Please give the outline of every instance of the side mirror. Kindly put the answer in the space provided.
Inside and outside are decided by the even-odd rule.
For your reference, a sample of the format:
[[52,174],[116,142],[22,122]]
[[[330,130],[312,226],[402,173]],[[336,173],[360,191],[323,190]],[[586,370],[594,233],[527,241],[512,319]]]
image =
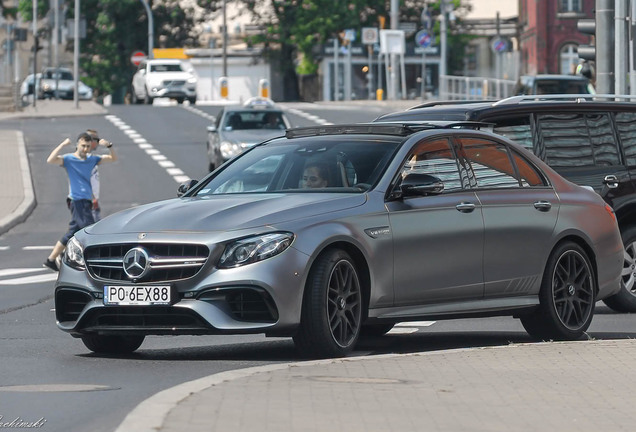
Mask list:
[[217,131],[217,130],[216,126],[212,125],[208,126],[207,127],[207,131],[213,133]]
[[180,197],[184,195],[186,193],[194,186],[198,183],[198,180],[197,180],[192,179],[187,181],[180,184],[177,191],[177,196]]
[[403,197],[414,196],[422,196],[440,194],[444,189],[444,184],[442,180],[434,176],[426,174],[416,173],[406,175],[400,186]]

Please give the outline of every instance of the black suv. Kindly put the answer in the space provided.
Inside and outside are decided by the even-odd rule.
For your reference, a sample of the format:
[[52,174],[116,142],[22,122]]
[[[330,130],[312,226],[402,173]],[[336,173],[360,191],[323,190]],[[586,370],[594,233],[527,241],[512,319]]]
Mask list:
[[374,122],[433,123],[438,120],[488,123],[484,127],[500,135],[508,137],[532,151],[562,176],[580,185],[594,188],[616,212],[625,250],[625,257],[622,275],[622,290],[617,294],[604,300],[609,307],[619,312],[636,312],[636,103],[612,101],[605,96],[577,95],[550,96],[517,96],[499,101],[440,101],[423,104],[404,111],[381,116]]

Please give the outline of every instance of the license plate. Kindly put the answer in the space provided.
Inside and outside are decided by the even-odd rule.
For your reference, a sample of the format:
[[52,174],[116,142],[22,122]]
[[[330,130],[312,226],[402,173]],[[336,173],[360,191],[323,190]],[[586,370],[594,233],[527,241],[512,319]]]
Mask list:
[[171,286],[104,286],[104,305],[169,305],[171,302]]

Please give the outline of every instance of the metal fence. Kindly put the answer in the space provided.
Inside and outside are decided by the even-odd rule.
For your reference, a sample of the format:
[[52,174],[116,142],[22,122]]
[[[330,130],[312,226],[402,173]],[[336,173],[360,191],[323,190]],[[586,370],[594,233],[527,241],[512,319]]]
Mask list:
[[440,89],[439,98],[442,100],[473,100],[502,99],[513,95],[513,89],[516,81],[481,77],[472,77],[444,75],[440,77]]

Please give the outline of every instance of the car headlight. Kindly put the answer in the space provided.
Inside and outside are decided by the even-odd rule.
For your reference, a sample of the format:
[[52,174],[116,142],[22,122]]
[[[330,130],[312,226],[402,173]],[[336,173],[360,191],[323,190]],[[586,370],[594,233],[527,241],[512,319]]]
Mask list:
[[222,141],[220,147],[221,154],[224,159],[229,159],[241,153],[243,149],[240,144],[227,141]]
[[51,85],[47,84],[43,84],[42,87],[44,91],[48,91],[52,89]]
[[187,83],[192,84],[196,84],[197,80],[197,78],[195,77],[191,77],[187,79]]
[[261,261],[277,255],[281,253],[291,245],[295,235],[291,233],[286,232],[282,233],[274,233],[245,238],[233,242],[227,245],[218,263],[218,268],[233,268]]
[[80,270],[85,270],[85,263],[83,253],[83,249],[78,240],[73,236],[68,242],[64,254],[64,260],[66,264],[75,269]]

